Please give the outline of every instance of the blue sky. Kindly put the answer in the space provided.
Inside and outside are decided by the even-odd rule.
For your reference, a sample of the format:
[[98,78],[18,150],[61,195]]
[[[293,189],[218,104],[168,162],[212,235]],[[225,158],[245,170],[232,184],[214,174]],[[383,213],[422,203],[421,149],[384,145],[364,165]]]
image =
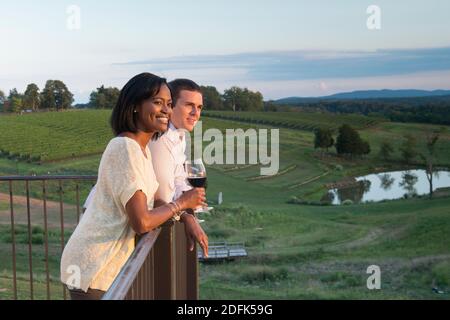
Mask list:
[[[319,96],[344,91],[389,88],[449,89],[450,79],[450,2],[445,0],[414,1],[397,0],[295,1],[250,0],[180,1],[63,1],[59,0],[27,1],[0,3],[0,37],[2,41],[0,53],[0,89],[6,93],[14,87],[23,92],[28,83],[35,82],[42,88],[46,79],[61,79],[67,84],[78,102],[87,102],[90,91],[101,85],[122,87],[130,77],[146,70],[169,78],[186,77],[206,85],[214,85],[220,90],[237,85],[261,91],[266,100],[288,96]],[[381,8],[381,30],[369,30],[365,24],[369,16],[365,10],[373,3]],[[66,25],[71,16],[66,11],[69,5],[76,5],[80,10],[80,29],[70,31]]]

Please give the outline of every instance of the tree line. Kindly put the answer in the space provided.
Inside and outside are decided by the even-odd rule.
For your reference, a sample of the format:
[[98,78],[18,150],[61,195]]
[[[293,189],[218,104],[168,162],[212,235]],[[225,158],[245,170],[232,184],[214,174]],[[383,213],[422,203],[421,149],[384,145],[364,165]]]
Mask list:
[[324,100],[308,102],[301,102],[294,104],[278,104],[272,101],[270,102],[273,109],[275,104],[277,110],[296,109],[300,109],[308,111],[326,111],[336,113],[358,113],[370,116],[380,116],[395,122],[412,122],[450,125],[450,96],[437,96],[435,97],[394,98],[376,99],[356,99],[334,100]]
[[[27,110],[36,111],[41,109],[50,110],[60,110],[72,107],[73,99],[73,95],[62,81],[58,80],[48,80],[42,92],[35,83],[29,84],[24,93],[19,93],[15,88],[10,91],[7,97],[0,89],[0,106],[4,111],[11,112],[19,112]],[[214,86],[201,86],[203,97],[204,105],[207,110],[259,111],[264,111],[266,107],[261,93],[252,91],[247,88],[242,88],[235,86],[225,90],[222,95]],[[91,92],[89,102],[85,104],[78,104],[73,107],[82,108],[112,109],[116,103],[120,92],[119,88],[113,87],[106,87],[103,85]]]
[[[221,95],[215,86],[200,86],[202,92],[204,107],[208,110],[222,110],[245,111],[264,111],[264,103],[262,94],[259,92],[254,92],[246,88],[242,88],[234,86],[226,90]],[[85,107],[102,109],[111,108],[114,106],[120,93],[120,89],[113,87],[106,88],[102,85],[90,94],[90,102]]]
[[45,86],[41,91],[35,83],[28,84],[24,93],[18,92],[16,88],[10,89],[8,96],[5,95],[3,91],[0,90],[0,107],[5,112],[13,112],[18,113],[29,110],[32,111],[37,111],[41,109],[50,110],[63,110],[71,107],[73,102],[73,95],[62,81],[58,80],[47,80]]

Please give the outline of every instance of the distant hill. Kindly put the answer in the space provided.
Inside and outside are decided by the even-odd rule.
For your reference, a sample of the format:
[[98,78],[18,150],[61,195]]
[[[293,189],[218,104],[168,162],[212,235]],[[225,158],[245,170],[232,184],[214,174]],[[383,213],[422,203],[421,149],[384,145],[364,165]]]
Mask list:
[[317,97],[289,97],[276,100],[275,102],[279,104],[296,104],[306,102],[314,102],[322,100],[335,100],[358,99],[379,99],[402,98],[431,97],[450,95],[450,90],[435,90],[431,91],[423,90],[406,89],[400,90],[392,90],[384,89],[382,90],[374,90],[358,91],[339,93],[327,96]]

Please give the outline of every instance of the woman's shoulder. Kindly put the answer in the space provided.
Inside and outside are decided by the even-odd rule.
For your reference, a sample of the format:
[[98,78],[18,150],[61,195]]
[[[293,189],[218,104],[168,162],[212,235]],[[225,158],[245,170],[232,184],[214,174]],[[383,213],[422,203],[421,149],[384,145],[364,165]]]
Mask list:
[[[133,162],[135,166],[140,166],[142,161],[140,161],[141,159],[142,150],[137,142],[131,138],[123,136],[119,136],[114,138],[110,140],[104,152],[103,153],[102,158],[104,161],[113,162],[115,166],[119,163],[129,162]],[[121,168],[116,168],[117,171]]]
[[108,151],[112,152],[113,151],[120,151],[122,152],[130,148],[132,149],[136,149],[135,144],[137,143],[133,143],[133,140],[127,137],[123,136],[119,136],[112,138],[109,142],[104,152]]

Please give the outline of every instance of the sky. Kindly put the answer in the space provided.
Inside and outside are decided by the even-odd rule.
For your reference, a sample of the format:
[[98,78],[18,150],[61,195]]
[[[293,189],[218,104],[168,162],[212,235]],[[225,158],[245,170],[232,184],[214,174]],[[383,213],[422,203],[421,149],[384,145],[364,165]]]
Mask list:
[[[134,75],[143,72],[151,72],[167,78],[189,78],[203,85],[214,85],[221,91],[235,85],[260,91],[266,100],[292,96],[320,96],[347,91],[377,89],[450,89],[450,1],[444,0],[376,0],[316,1],[286,0],[238,0],[154,1],[150,0],[108,1],[45,0],[37,1],[0,1],[0,89],[6,94],[14,87],[23,92],[28,84],[34,82],[42,89],[49,78],[63,80],[74,94],[76,103],[88,102],[90,92],[101,85],[121,87]],[[379,15],[366,9],[373,4],[379,8]],[[372,26],[379,25],[378,29],[368,28],[368,19]]]

